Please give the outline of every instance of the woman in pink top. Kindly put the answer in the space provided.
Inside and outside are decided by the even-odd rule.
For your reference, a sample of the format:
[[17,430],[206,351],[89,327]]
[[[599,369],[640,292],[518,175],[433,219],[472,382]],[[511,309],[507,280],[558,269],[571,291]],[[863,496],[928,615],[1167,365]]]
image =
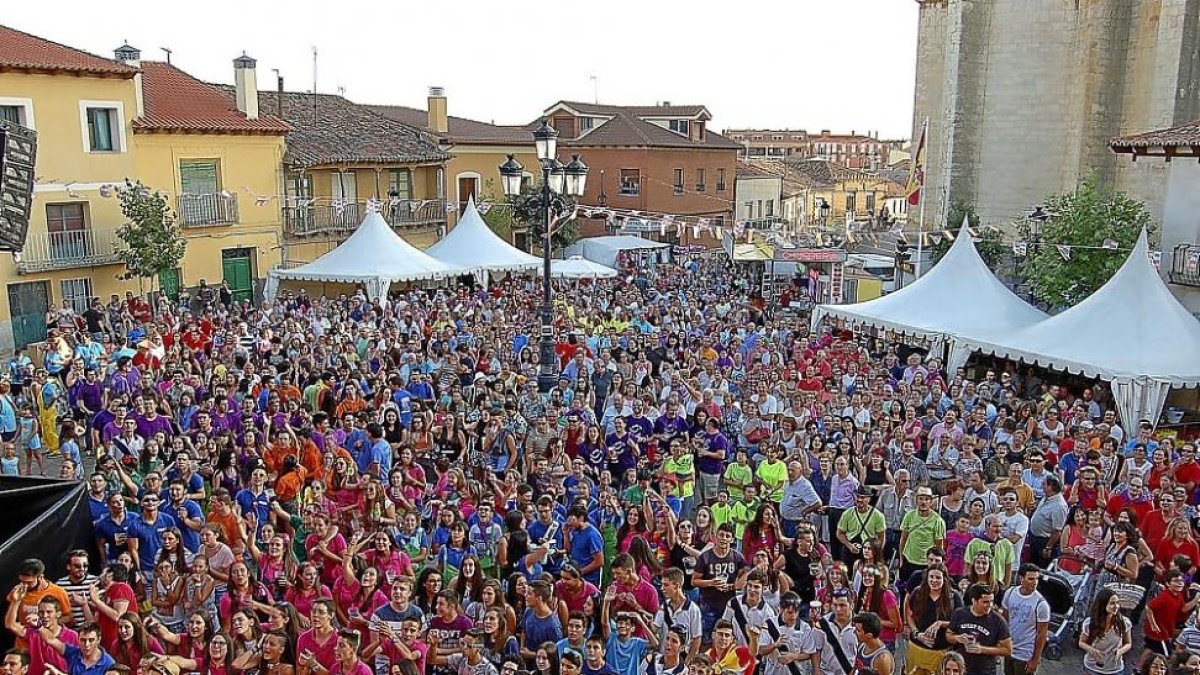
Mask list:
[[329,516],[322,513],[318,513],[313,516],[313,526],[312,533],[305,539],[305,547],[310,556],[309,560],[317,567],[322,583],[328,586],[332,586],[341,574],[342,557],[347,547],[345,539],[331,522]]
[[320,598],[332,598],[332,593],[329,587],[320,582],[318,570],[310,563],[306,562],[300,565],[297,571],[294,584],[288,587],[284,594],[284,600],[290,603],[295,607],[302,618],[305,625],[310,625],[309,620],[314,601]]
[[388,596],[380,590],[380,575],[376,568],[368,566],[357,554],[365,540],[360,537],[361,533],[355,533],[355,540],[344,559],[342,576],[336,581],[333,590],[337,618],[340,625],[362,632],[368,630],[369,620],[375,610],[388,603]]
[[[387,532],[380,531],[362,541],[359,547],[368,549],[362,554],[367,564],[377,570],[383,576],[385,593],[390,593],[390,589],[400,577],[414,577],[414,572],[411,560],[406,552],[395,550],[393,539]],[[372,543],[370,547],[365,547],[368,542]]]

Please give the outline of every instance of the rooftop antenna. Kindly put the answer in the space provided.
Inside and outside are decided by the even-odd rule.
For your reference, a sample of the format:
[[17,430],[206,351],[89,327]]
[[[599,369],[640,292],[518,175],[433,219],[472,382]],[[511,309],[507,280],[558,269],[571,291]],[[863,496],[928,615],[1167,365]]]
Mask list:
[[312,90],[313,120],[315,124],[317,120],[317,75],[318,71],[317,67],[318,51],[316,45],[312,46],[313,64],[313,88]]
[[169,66],[171,64],[171,60],[172,50],[167,47],[160,47],[159,49],[165,53],[166,58],[166,62]]

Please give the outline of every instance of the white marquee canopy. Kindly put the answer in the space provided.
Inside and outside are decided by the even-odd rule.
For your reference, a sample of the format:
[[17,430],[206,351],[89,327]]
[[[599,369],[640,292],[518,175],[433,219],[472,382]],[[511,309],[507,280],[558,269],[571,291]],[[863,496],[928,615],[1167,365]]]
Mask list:
[[448,265],[475,272],[532,271],[542,267],[542,259],[531,255],[516,248],[497,235],[483,220],[471,197],[456,226],[447,235],[425,250],[426,254]]
[[551,274],[552,278],[581,279],[612,278],[618,275],[617,270],[586,259],[581,256],[572,256],[564,260],[551,260]]
[[371,300],[385,296],[391,283],[418,280],[440,279],[469,272],[460,267],[444,263],[415,248],[392,230],[378,212],[369,212],[355,232],[336,248],[310,263],[291,269],[276,269],[269,272],[265,294],[269,298],[274,297],[280,281],[286,280],[362,284]]
[[967,336],[964,341],[969,349],[1110,381],[1121,418],[1127,427],[1144,418],[1156,423],[1171,387],[1200,387],[1200,324],[1173,296],[1148,258],[1147,234],[1143,230],[1126,262],[1107,283],[1079,304],[1041,322],[1015,332],[996,330],[985,336]]
[[814,329],[824,317],[844,320],[851,325],[875,327],[929,340],[936,349],[945,344],[952,348],[948,368],[952,370],[963,363],[969,354],[961,345],[964,338],[985,336],[998,332],[1019,330],[1045,319],[1045,314],[1016,296],[990,271],[980,256],[964,225],[952,246],[939,262],[926,274],[900,290],[870,301],[846,305],[818,305],[811,314]]

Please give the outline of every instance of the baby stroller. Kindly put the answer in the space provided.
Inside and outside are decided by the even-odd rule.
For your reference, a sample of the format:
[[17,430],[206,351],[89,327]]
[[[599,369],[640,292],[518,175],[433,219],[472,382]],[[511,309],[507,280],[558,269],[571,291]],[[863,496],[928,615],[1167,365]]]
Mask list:
[[[1076,590],[1066,576],[1051,569],[1040,576],[1037,589],[1046,600],[1050,608],[1051,614],[1045,654],[1046,658],[1057,661],[1063,656],[1063,641],[1072,637],[1077,629],[1077,617],[1081,615],[1076,603]],[[1082,611],[1086,614],[1086,608]]]

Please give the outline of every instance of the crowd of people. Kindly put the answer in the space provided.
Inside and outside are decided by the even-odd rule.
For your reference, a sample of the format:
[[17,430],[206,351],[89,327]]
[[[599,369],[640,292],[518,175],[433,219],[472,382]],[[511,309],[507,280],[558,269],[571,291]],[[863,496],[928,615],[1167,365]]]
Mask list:
[[[45,349],[32,357],[18,350],[0,384],[3,474],[44,474],[53,454],[65,479],[85,481],[95,537],[67,556],[66,576],[51,582],[43,559],[23,563],[4,618],[18,645],[4,656],[4,675],[371,675],[982,675],[1035,673],[1055,645],[1082,652],[1083,668],[1097,675],[1200,672],[1194,523],[1200,475],[1195,443],[1157,434],[1152,421],[1120,420],[1102,384],[1060,382],[1004,362],[946,373],[939,358],[885,336],[842,332],[769,307],[746,276],[720,258],[698,257],[652,267],[627,261],[619,279],[559,286],[555,294],[555,386],[538,392],[538,282],[514,276],[482,288],[405,288],[376,303],[357,293],[323,298],[292,290],[258,307],[213,289],[180,303],[98,299],[83,315],[54,311]],[[1049,575],[1085,580],[1071,630],[1052,632],[1066,617],[1038,590]],[[1134,652],[1134,626],[1144,631],[1144,649]]]

